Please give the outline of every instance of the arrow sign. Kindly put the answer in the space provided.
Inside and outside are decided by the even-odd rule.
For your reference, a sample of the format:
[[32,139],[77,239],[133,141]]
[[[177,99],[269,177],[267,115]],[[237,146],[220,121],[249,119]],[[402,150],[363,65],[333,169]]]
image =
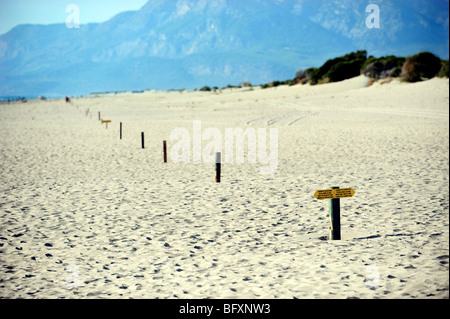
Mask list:
[[341,189],[335,189],[317,190],[314,194],[315,198],[319,200],[326,199],[335,199],[339,198],[352,197],[355,193],[355,191],[351,188],[343,188]]

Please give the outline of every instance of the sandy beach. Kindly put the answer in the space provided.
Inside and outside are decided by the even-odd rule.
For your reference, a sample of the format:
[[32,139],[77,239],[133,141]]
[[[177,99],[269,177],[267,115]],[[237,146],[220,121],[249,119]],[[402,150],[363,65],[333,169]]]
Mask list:
[[[253,88],[226,89],[213,92],[185,91],[151,91],[73,98],[69,104],[62,99],[0,105],[0,298],[326,298],[449,298],[449,80],[438,78],[412,84],[394,80],[369,84],[369,78],[361,76],[333,84],[282,86],[267,89]],[[193,121],[201,121],[202,130],[213,127],[225,135],[226,128],[278,129],[277,168],[274,174],[260,174],[261,163],[222,163],[222,182],[214,183],[214,163],[185,163],[163,162],[162,146],[165,139],[170,151],[176,142],[169,138],[174,129],[183,128],[193,134]],[[314,191],[332,187],[353,187],[355,196],[341,199],[342,241],[329,241],[329,200],[316,200]],[[107,127],[98,120],[99,111],[103,120],[111,120]],[[141,148],[141,132],[145,132],[145,149]],[[119,122],[123,124],[123,139],[119,138]]]

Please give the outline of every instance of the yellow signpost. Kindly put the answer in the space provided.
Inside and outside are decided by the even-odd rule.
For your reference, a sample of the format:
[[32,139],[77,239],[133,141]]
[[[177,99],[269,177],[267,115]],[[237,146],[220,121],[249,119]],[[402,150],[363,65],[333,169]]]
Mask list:
[[326,199],[334,199],[339,198],[352,197],[355,193],[355,191],[351,188],[343,188],[341,189],[333,189],[317,190],[314,194],[315,198],[319,200]]
[[355,191],[351,188],[345,188],[333,187],[330,189],[322,190],[318,190],[314,193],[314,197],[319,200],[326,199],[330,199],[330,220],[331,224],[330,229],[330,240],[341,240],[340,215],[340,198],[353,197]]
[[108,123],[111,123],[111,120],[101,120],[102,125],[103,124],[106,123],[106,130],[108,127]]

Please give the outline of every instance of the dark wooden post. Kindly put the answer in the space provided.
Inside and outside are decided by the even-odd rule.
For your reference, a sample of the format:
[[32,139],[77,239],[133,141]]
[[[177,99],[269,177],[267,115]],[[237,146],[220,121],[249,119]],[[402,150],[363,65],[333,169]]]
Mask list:
[[141,132],[141,141],[142,147],[144,150],[144,132]]
[[[330,199],[330,219],[331,223],[330,236],[330,240],[341,240],[341,236],[340,217],[340,201],[339,197],[334,199]],[[339,189],[339,187],[331,187],[331,189]]]
[[219,183],[221,180],[221,154],[220,152],[216,152],[215,165],[215,182]]
[[164,163],[167,163],[167,144],[165,140],[163,142],[163,153]]
[[120,139],[122,139],[122,122],[120,122]]

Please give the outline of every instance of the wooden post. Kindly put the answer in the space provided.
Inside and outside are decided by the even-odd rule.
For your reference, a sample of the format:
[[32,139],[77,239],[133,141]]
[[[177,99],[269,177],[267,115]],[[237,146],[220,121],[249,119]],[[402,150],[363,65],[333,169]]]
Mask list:
[[101,121],[102,125],[104,122],[106,125],[106,130],[108,127],[108,123],[111,123],[111,120],[103,120]]
[[120,138],[122,141],[122,122],[120,122]]
[[[330,199],[330,219],[331,223],[330,232],[330,240],[341,240],[341,236],[340,217],[340,201],[339,197],[334,199]],[[331,187],[331,189],[339,189],[339,187]]]
[[163,142],[163,153],[164,163],[167,163],[167,144],[165,140]]
[[215,165],[215,182],[219,183],[221,180],[221,152],[216,152]]
[[144,150],[144,132],[141,132],[141,141],[142,147]]
[[98,120],[101,121],[101,115],[99,110],[98,115]]

